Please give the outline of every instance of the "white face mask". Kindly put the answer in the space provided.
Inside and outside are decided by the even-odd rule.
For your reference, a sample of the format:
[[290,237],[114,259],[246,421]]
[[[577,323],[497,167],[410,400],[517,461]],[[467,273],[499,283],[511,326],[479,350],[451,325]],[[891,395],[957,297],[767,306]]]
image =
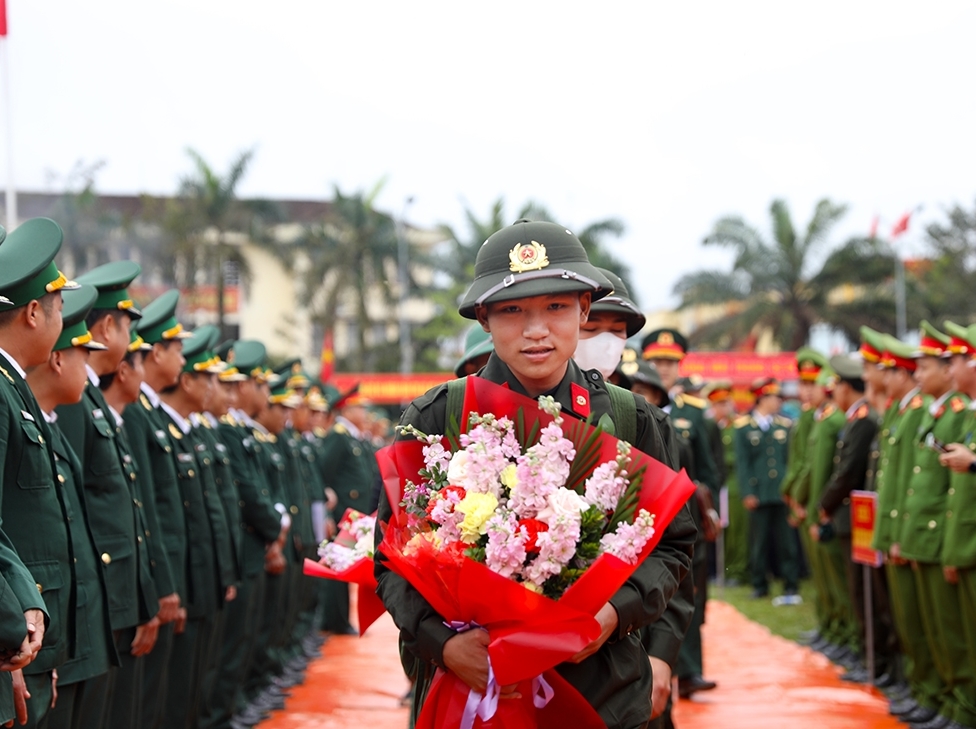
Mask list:
[[599,370],[605,379],[609,378],[618,365],[626,343],[626,339],[611,332],[603,332],[587,339],[580,338],[573,358],[581,368],[585,370],[594,369]]

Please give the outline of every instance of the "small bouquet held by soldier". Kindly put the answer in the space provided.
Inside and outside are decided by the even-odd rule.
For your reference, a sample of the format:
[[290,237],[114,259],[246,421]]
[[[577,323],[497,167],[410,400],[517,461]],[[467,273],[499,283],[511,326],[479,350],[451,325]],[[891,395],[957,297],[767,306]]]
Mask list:
[[[440,671],[428,693],[417,727],[466,727],[605,726],[595,709],[553,668],[578,653],[601,633],[595,615],[658,543],[665,528],[695,489],[689,479],[586,421],[562,417],[559,404],[550,397],[531,399],[476,376],[466,378],[461,423],[453,422],[447,434],[427,434],[405,425],[404,432],[416,440],[400,440],[377,454],[393,515],[379,547],[392,570],[408,581],[454,630],[486,629],[489,635],[489,684],[483,695],[451,673]],[[499,702],[500,687],[516,684],[521,698]]]
[[366,515],[354,509],[348,508],[337,526],[337,535],[331,540],[324,540],[318,548],[319,562],[305,558],[303,574],[358,585],[357,611],[360,637],[386,610],[376,593],[377,583],[373,572],[375,513]]

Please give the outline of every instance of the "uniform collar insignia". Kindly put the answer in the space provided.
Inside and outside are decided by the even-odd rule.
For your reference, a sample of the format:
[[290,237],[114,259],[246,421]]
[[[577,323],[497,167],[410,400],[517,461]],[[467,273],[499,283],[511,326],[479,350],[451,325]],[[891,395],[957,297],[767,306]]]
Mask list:
[[574,413],[584,419],[588,417],[591,412],[589,392],[587,388],[574,382],[570,382],[570,389],[572,400],[572,408]]

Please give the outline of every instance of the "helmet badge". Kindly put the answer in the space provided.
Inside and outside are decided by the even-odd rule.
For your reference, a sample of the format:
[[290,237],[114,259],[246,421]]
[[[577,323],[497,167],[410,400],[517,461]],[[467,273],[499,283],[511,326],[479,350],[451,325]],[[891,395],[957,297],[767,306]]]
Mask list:
[[519,273],[543,268],[549,265],[549,261],[546,254],[545,246],[535,241],[531,241],[529,245],[518,244],[511,250],[509,255],[510,261],[509,267],[512,272]]

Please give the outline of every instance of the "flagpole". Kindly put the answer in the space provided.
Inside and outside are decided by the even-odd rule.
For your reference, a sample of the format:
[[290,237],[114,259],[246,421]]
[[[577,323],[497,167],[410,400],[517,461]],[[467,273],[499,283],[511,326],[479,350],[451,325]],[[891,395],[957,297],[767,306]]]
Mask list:
[[17,196],[14,180],[13,147],[12,118],[11,103],[8,43],[5,33],[0,39],[0,61],[2,67],[3,98],[6,133],[7,168],[7,184],[5,201],[6,205],[6,227],[8,231],[13,229],[18,225]]

